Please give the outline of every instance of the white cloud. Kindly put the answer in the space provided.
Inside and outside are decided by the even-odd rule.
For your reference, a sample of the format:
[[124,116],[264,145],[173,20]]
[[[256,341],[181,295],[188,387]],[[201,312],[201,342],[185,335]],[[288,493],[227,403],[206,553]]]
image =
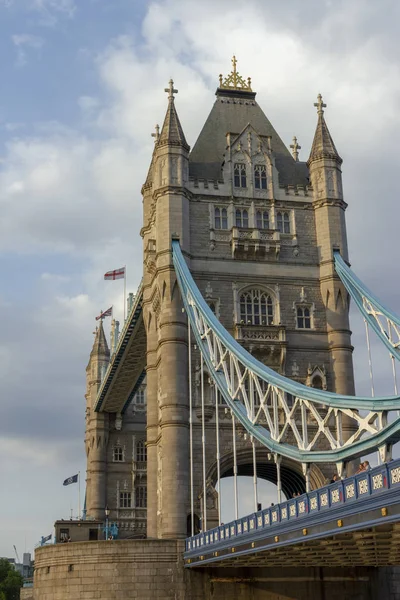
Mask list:
[[[66,447],[80,453],[84,408],[84,376],[97,312],[113,304],[122,316],[122,285],[102,281],[104,271],[128,264],[128,291],[136,286],[142,271],[140,229],[142,217],[141,189],[154,147],[151,135],[156,123],[162,124],[167,100],[163,91],[171,75],[179,91],[176,104],[188,142],[193,145],[213,102],[219,74],[229,72],[231,55],[236,52],[240,73],[251,78],[260,104],[287,145],[295,133],[302,147],[301,158],[306,159],[316,125],[315,96],[321,91],[328,106],[325,118],[344,161],[343,169],[350,251],[356,272],[395,309],[400,297],[393,281],[397,281],[397,266],[393,259],[397,228],[397,142],[400,132],[397,109],[400,99],[397,32],[394,25],[384,22],[382,4],[357,0],[351,3],[289,0],[280,4],[249,0],[244,11],[243,2],[203,0],[201,13],[195,0],[149,2],[140,36],[117,36],[97,57],[95,64],[100,89],[89,96],[83,83],[75,98],[81,110],[84,126],[67,124],[61,111],[57,121],[32,124],[34,133],[28,136],[23,129],[9,127],[0,172],[0,252],[54,261],[37,269],[35,281],[39,290],[37,299],[24,298],[23,308],[8,296],[8,285],[1,303],[4,321],[0,351],[0,374],[6,382],[1,421],[15,449],[16,469],[24,463],[24,441],[35,437],[35,448],[44,466],[47,452],[66,453]],[[29,3],[46,25],[53,25],[61,18],[72,18],[78,11],[74,1],[42,0]],[[368,393],[367,360],[363,349],[362,325],[354,321],[358,391]],[[40,52],[41,44],[22,35],[13,40],[17,50]],[[383,373],[386,356],[373,352]],[[67,277],[56,261],[68,262]],[[381,390],[391,382],[377,376]],[[71,467],[59,457],[58,470]]]
[[99,101],[98,99],[91,96],[81,96],[78,100],[78,104],[82,110],[87,112],[95,110],[99,105]]
[[28,0],[28,7],[39,14],[40,18],[40,24],[47,26],[52,26],[56,25],[61,17],[66,18],[73,18],[77,10],[77,3],[73,0]]
[[49,272],[45,272],[40,275],[41,280],[46,281],[58,283],[67,283],[72,279],[68,276],[48,273]]
[[12,37],[12,41],[17,51],[16,66],[21,67],[26,65],[28,61],[28,49],[29,51],[33,50],[37,52],[42,48],[44,44],[44,40],[40,37],[35,35],[29,34],[13,34]]

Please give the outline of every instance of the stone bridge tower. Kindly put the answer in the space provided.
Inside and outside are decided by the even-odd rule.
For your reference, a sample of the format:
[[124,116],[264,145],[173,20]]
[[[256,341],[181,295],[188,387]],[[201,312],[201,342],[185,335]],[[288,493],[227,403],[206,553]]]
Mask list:
[[[221,75],[214,105],[191,152],[175,108],[175,89],[171,80],[168,89],[168,107],[161,133],[156,127],[154,150],[148,175],[143,187],[144,319],[147,337],[147,380],[148,520],[147,533],[149,537],[186,537],[189,505],[188,331],[172,262],[171,241],[177,236],[199,289],[225,328],[258,359],[279,372],[307,385],[350,394],[354,393],[353,373],[347,297],[333,269],[333,247],[339,247],[347,259],[347,245],[341,177],[341,162],[324,119],[322,98],[317,99],[318,123],[308,163],[299,161],[299,146],[295,137],[291,154],[257,103],[250,79],[244,80],[237,71],[234,57],[232,73],[224,79]],[[215,408],[213,387],[206,374],[207,416],[207,471],[210,514],[215,516]],[[230,417],[221,409],[221,462],[224,476],[232,472],[232,429]],[[195,407],[194,436],[196,511],[201,509],[201,436],[200,417]],[[299,465],[287,461],[282,464],[285,494],[303,490],[304,483]],[[274,482],[274,466],[262,447],[256,450],[261,463],[260,475]],[[238,447],[239,473],[246,474],[250,464],[248,445],[243,438]],[[330,470],[313,467],[310,484],[319,486]],[[193,396],[198,398],[199,359],[194,348]]]

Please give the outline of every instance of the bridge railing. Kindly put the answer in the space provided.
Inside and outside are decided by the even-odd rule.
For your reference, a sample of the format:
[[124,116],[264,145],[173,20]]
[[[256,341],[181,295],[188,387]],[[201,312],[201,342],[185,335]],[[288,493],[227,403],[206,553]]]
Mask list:
[[198,534],[186,540],[186,555],[197,554],[199,550],[203,550],[217,546],[221,547],[253,534],[260,530],[272,529],[284,523],[299,521],[309,516],[325,513],[345,505],[363,502],[394,488],[400,489],[400,459],[398,459],[339,481],[265,509]]

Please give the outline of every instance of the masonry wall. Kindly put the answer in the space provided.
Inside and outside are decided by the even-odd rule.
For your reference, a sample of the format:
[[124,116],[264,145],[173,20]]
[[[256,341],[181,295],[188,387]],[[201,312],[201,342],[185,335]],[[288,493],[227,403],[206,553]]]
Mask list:
[[320,568],[300,569],[271,569],[265,568],[184,570],[182,558],[183,542],[174,540],[124,540],[112,542],[73,543],[40,548],[35,555],[34,597],[22,594],[23,600],[106,600],[127,599],[150,600],[363,600],[394,600],[400,597],[400,568],[381,569],[367,568],[331,569]]

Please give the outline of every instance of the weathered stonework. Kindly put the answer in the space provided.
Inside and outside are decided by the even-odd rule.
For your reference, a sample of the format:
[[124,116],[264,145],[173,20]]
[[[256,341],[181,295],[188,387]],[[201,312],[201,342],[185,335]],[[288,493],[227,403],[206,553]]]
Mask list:
[[[153,538],[186,537],[189,514],[189,453],[188,330],[172,261],[171,240],[177,236],[197,285],[225,328],[261,362],[301,383],[347,394],[354,394],[352,354],[348,316],[348,297],[334,269],[333,248],[340,247],[343,257],[348,259],[340,159],[324,120],[322,99],[317,100],[318,122],[308,163],[299,161],[298,143],[292,156],[257,103],[251,89],[217,89],[215,104],[191,153],[176,111],[173,84],[169,83],[168,107],[163,127],[154,134],[155,147],[143,191],[143,319],[147,341],[146,372],[147,427],[146,435],[147,461],[137,461],[137,443],[144,440],[144,413],[130,408],[123,415],[92,410],[109,360],[108,344],[98,334],[87,370],[87,515],[103,520],[106,504],[111,511],[111,520],[118,522],[122,536],[144,533]],[[215,391],[205,369],[207,494],[209,525],[216,519],[216,492]],[[201,456],[200,387],[200,356],[193,346],[194,450],[195,511],[199,517],[203,493]],[[233,459],[231,421],[222,408],[219,420],[223,475],[231,473]],[[285,461],[286,494],[303,490],[304,480],[297,463]],[[269,314],[244,316],[246,296],[261,295],[271,303]],[[335,466],[312,467],[311,486],[320,486]],[[246,472],[249,444],[243,435],[237,440],[242,472]],[[259,448],[262,476],[273,478],[272,460]],[[309,316],[307,328],[299,326],[298,314],[305,310]],[[347,435],[352,423],[344,422],[343,435]],[[115,448],[120,448],[122,460],[115,460]]]
[[182,563],[183,542],[175,540],[126,540],[109,542],[71,543],[37,549],[35,555],[34,595],[32,589],[21,591],[23,600],[126,600],[130,599],[143,600],[308,600],[395,600],[399,597],[399,569],[351,568],[344,569],[310,568],[301,570],[276,568],[217,569],[185,570]]

